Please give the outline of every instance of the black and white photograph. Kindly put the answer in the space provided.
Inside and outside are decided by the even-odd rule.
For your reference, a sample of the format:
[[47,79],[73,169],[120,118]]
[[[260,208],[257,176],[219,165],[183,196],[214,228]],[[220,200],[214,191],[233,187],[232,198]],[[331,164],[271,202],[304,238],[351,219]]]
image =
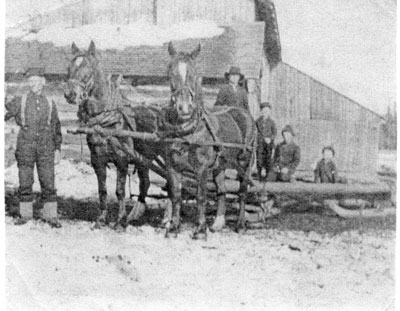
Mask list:
[[193,311],[259,311],[395,311],[400,307],[396,294],[397,122],[396,66],[397,0],[5,0],[3,7],[3,64],[3,174],[4,182],[2,223],[4,230],[4,311],[123,311],[127,310]]

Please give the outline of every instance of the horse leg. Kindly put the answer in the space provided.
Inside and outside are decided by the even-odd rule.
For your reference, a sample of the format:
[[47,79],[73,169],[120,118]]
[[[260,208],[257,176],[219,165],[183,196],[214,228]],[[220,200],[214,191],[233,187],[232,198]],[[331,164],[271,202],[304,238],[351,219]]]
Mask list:
[[144,213],[145,211],[146,205],[145,201],[150,185],[149,170],[146,166],[142,165],[137,165],[137,171],[139,179],[139,195],[137,204],[134,205],[132,209],[127,218],[128,223],[133,222],[137,222]]
[[97,178],[98,182],[98,189],[100,205],[100,214],[97,219],[96,221],[97,225],[102,225],[107,223],[108,222],[107,215],[108,217],[107,202],[107,192],[106,183],[107,173],[107,169],[105,164],[101,165],[96,163],[95,165],[93,161],[92,160],[92,164],[94,168]]
[[171,202],[172,207],[172,211],[170,214],[170,218],[166,225],[166,237],[168,237],[169,233],[174,233],[176,237],[180,230],[180,211],[182,202],[181,197],[181,174],[174,169],[170,169],[169,191],[169,195]]
[[204,164],[198,171],[197,186],[197,198],[198,218],[198,225],[193,235],[193,239],[197,239],[200,238],[200,235],[204,235],[204,239],[207,239],[207,227],[205,213],[206,209],[207,193],[207,179],[208,175],[207,168]]
[[216,231],[221,231],[225,225],[226,201],[225,203],[226,194],[225,175],[225,174],[224,170],[219,170],[215,177],[214,176],[214,181],[216,185],[217,191],[218,206],[216,219],[215,219],[212,228],[211,226],[211,231],[215,232]]
[[118,201],[119,208],[118,219],[116,225],[116,227],[121,226],[126,227],[126,216],[125,197],[125,193],[126,179],[128,167],[128,162],[124,160],[124,163],[119,163],[115,166],[117,166],[117,179],[116,194]]
[[236,231],[239,233],[241,233],[246,230],[245,209],[245,201],[247,188],[247,184],[248,184],[244,178],[240,177],[239,178],[240,184],[239,191],[238,196],[239,194],[239,217],[238,219]]

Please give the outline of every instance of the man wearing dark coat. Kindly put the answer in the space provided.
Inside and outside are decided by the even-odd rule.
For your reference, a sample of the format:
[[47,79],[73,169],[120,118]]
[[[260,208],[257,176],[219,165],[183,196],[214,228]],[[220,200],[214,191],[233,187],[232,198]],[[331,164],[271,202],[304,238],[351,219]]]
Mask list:
[[257,150],[257,169],[259,180],[262,180],[262,170],[265,169],[265,176],[267,177],[271,168],[272,156],[274,145],[274,140],[277,134],[276,125],[274,121],[271,117],[271,105],[267,102],[265,102],[260,105],[261,112],[261,116],[257,119],[256,124],[258,133]]
[[62,138],[60,122],[55,103],[50,103],[43,93],[43,89],[45,82],[44,72],[42,68],[32,68],[27,71],[28,82],[30,89],[28,93],[21,97],[6,96],[6,106],[7,112],[5,116],[6,121],[13,117],[20,128],[17,139],[16,158],[19,171],[19,212],[21,217],[16,224],[23,224],[33,218],[33,201],[34,197],[32,189],[34,179],[33,172],[36,164],[39,181],[41,186],[41,197],[43,205],[40,217],[54,227],[61,227],[57,215],[57,209],[54,165],[60,161],[60,153]]
[[240,68],[232,66],[229,71],[225,75],[228,81],[227,85],[222,86],[218,94],[215,106],[232,106],[242,108],[249,112],[248,100],[248,96],[246,91],[241,85],[244,80],[244,75],[240,73]]
[[300,162],[300,147],[294,143],[293,138],[295,136],[292,128],[290,125],[286,125],[282,131],[282,136],[284,137],[284,141],[277,146],[275,151],[273,167],[268,176],[266,181],[272,182],[279,181],[286,182],[290,182],[293,175],[297,167]]

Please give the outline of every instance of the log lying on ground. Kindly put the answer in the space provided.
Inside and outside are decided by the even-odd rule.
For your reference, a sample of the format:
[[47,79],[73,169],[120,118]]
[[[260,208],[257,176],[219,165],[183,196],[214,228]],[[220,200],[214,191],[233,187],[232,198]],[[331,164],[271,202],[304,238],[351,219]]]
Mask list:
[[351,210],[340,207],[337,200],[325,200],[324,205],[329,208],[341,217],[346,218],[356,218],[360,217],[367,218],[380,217],[384,217],[394,215],[396,214],[396,208],[384,208],[380,209],[376,208],[366,209],[361,208],[358,210]]
[[[300,200],[318,201],[321,202],[324,200],[339,200],[355,198],[356,199],[362,199],[367,201],[382,200],[390,200],[391,194],[389,186],[383,183],[367,184],[319,184],[295,182],[291,183],[275,183],[256,184],[258,185],[249,189],[248,192],[266,193],[278,195],[285,195]],[[239,189],[239,183],[232,180],[226,180],[227,192],[237,192]],[[209,189],[215,189],[215,185],[208,184]]]

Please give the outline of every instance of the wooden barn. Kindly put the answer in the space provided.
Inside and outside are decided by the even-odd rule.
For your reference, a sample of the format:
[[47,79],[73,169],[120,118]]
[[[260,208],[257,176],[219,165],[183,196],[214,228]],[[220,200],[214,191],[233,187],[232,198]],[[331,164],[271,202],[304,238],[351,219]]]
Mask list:
[[[231,65],[239,65],[247,79],[247,87],[252,116],[257,117],[259,113],[259,103],[267,100],[271,102],[279,130],[286,124],[292,124],[296,132],[296,138],[302,150],[301,171],[310,172],[314,163],[321,156],[321,150],[324,145],[331,144],[335,147],[339,169],[343,173],[360,174],[371,176],[375,175],[378,150],[378,130],[382,118],[378,115],[286,63],[282,62],[278,27],[279,17],[276,16],[273,1],[269,0],[126,0],[110,0],[106,1],[82,0],[32,19],[26,24],[33,29],[39,29],[56,22],[68,23],[73,27],[95,23],[127,24],[142,20],[150,22],[163,27],[177,22],[201,19],[214,21],[225,30],[220,36],[204,39],[190,39],[174,42],[178,49],[190,50],[200,41],[202,45],[202,51],[198,59],[198,69],[203,77],[221,81],[224,75]],[[51,43],[40,43],[36,41],[25,41],[15,37],[6,39],[6,73],[14,73],[22,71],[31,66],[43,66],[48,74],[61,75],[65,74],[70,55],[69,47],[56,47]],[[165,70],[168,59],[166,42],[163,46],[145,46],[129,47],[123,50],[100,50],[100,59],[106,72],[113,73],[121,73],[127,76],[161,77],[165,75]]]

